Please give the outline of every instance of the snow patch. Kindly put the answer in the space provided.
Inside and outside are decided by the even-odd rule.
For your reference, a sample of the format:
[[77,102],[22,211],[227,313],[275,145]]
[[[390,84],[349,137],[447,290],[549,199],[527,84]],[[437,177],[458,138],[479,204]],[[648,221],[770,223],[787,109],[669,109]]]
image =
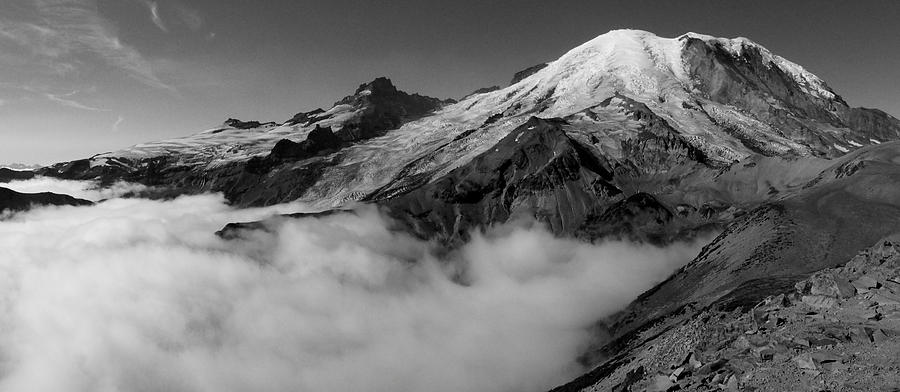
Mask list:
[[834,144],[834,147],[838,150],[845,153],[849,152],[849,149],[846,148],[837,144]]

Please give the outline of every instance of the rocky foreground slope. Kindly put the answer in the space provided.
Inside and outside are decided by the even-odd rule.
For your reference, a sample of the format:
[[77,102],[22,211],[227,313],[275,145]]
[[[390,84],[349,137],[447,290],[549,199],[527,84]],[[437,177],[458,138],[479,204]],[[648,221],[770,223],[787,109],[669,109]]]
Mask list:
[[[860,150],[836,160],[801,187],[762,205],[737,218],[691,262],[665,281],[643,294],[626,309],[597,326],[602,333],[597,346],[587,351],[583,359],[586,364],[599,365],[588,375],[561,390],[607,390],[626,378],[627,373],[648,362],[646,354],[663,355],[655,350],[684,332],[685,324],[726,324],[740,317],[749,317],[745,313],[768,296],[788,292],[795,287],[808,287],[808,283],[800,283],[816,272],[843,265],[857,252],[900,230],[900,144],[896,142]],[[709,319],[710,311],[719,316]],[[773,384],[772,390],[784,390]]]
[[695,312],[669,328],[653,327],[633,336],[632,349],[618,353],[603,366],[554,391],[608,391],[741,390],[754,391],[891,390],[900,384],[900,262],[900,245],[894,237],[879,241],[876,245],[861,252],[843,266],[822,270],[792,285],[769,289],[769,296],[758,302],[722,302]]

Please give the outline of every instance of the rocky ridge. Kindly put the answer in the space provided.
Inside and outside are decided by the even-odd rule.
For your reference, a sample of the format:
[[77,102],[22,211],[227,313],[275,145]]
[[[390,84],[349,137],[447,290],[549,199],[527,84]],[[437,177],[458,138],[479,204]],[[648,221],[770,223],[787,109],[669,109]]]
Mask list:
[[0,187],[0,213],[24,211],[36,206],[81,206],[94,204],[92,202],[66,195],[47,192],[39,193],[22,193],[11,190],[7,188]]

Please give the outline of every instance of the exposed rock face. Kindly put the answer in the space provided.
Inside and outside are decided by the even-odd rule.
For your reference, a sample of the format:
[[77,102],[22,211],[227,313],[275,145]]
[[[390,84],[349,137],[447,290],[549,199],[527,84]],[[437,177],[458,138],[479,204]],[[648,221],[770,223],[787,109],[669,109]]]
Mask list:
[[[900,132],[900,121],[880,111],[862,108],[850,108],[845,101],[823,82],[799,80],[776,64],[780,60],[763,48],[747,40],[728,41],[703,39],[688,35],[681,38],[685,41],[684,55],[688,71],[695,82],[695,86],[713,101],[738,107],[746,111],[762,122],[777,129],[791,139],[809,147],[809,151],[814,155],[831,156],[841,155],[849,142],[868,145],[871,138],[879,141],[896,140]],[[854,131],[851,138],[844,138],[819,131],[819,127],[811,126],[808,119],[837,128],[848,128]],[[730,130],[746,146],[753,151],[765,154],[771,154],[737,127]]]
[[247,121],[247,122],[232,118],[227,119],[224,123],[225,126],[231,127],[239,129],[251,129],[263,127],[273,127],[277,125],[276,123],[272,122],[261,123],[258,121]]
[[295,115],[289,120],[285,124],[291,125],[295,125],[299,124],[303,125],[307,125],[314,121],[317,116],[325,112],[322,108],[318,108],[308,112],[301,112]]
[[862,137],[868,137],[872,140],[880,141],[893,140],[896,134],[900,133],[900,121],[897,119],[878,109],[858,108],[850,108],[849,111],[845,110],[841,112],[843,121],[851,128],[860,132]]
[[619,157],[606,156],[583,142],[583,135],[576,139],[573,125],[561,119],[541,119],[533,117],[469,163],[423,185],[398,181],[368,196],[367,200],[376,201],[385,206],[398,220],[409,223],[415,233],[423,237],[450,240],[463,239],[473,229],[506,221],[516,216],[531,216],[544,223],[553,232],[562,235],[575,235],[588,240],[600,238],[619,238],[662,243],[693,236],[720,223],[718,214],[708,214],[704,217],[693,211],[676,216],[670,208],[642,189],[659,188],[634,180],[648,174],[659,175],[671,182],[668,171],[678,166],[710,171],[716,170],[704,164],[703,154],[684,142],[662,119],[642,111],[642,104],[626,102],[627,113],[640,125],[633,137],[621,141],[623,155]]
[[526,78],[545,68],[550,63],[542,63],[527,68],[521,71],[515,73],[509,85],[513,85]]
[[696,232],[704,229],[703,224],[681,228],[676,226],[680,217],[676,216],[672,211],[653,196],[642,192],[630,196],[624,199],[585,216],[579,227],[574,231],[577,236],[588,240],[600,238],[622,238],[638,242],[647,242],[655,244],[666,244],[685,237],[692,237]]
[[0,187],[0,212],[7,211],[24,211],[36,206],[40,206],[55,205],[59,206],[64,205],[75,206],[89,205],[94,204],[89,201],[72,197],[72,196],[47,192],[41,193],[21,193],[5,188]]
[[[410,224],[413,232],[423,237],[450,240],[466,237],[470,230],[487,225],[504,222],[516,215],[535,216],[557,233],[571,233],[582,224],[586,216],[619,197],[621,191],[609,182],[613,177],[608,167],[588,152],[577,142],[568,137],[562,129],[564,121],[556,119],[545,120],[533,118],[503,139],[491,150],[478,156],[469,163],[432,182],[404,195],[384,200],[383,204],[394,214]],[[384,195],[375,194],[372,199],[381,199]]]
[[621,138],[621,153],[624,158],[620,160],[619,171],[627,171],[634,176],[638,176],[666,172],[675,167],[697,163],[706,164],[716,164],[708,161],[703,151],[690,144],[685,136],[670,126],[668,122],[649,109],[646,105],[624,96],[616,95],[600,103],[601,107],[608,108],[612,105],[613,100],[617,100],[615,107],[636,123],[640,124],[633,137]]
[[219,237],[227,240],[231,240],[241,238],[244,233],[257,231],[270,232],[280,224],[291,219],[314,218],[320,218],[329,216],[340,213],[355,214],[354,210],[327,210],[327,211],[316,213],[297,213],[274,216],[266,220],[261,221],[229,223],[215,234]]
[[29,179],[34,178],[35,175],[33,171],[21,170],[14,170],[6,168],[0,168],[0,183],[5,183],[16,180],[25,180]]
[[349,105],[357,110],[357,115],[344,123],[342,127],[336,134],[342,141],[349,142],[367,139],[382,135],[384,131],[397,128],[403,123],[420,117],[433,111],[444,104],[441,100],[416,94],[411,95],[398,90],[388,78],[380,77],[373,81],[359,86],[354,95],[348,96],[335,103],[335,107],[343,105]]
[[474,95],[483,94],[495,91],[500,90],[500,86],[493,86],[489,87],[486,87],[477,89],[471,93],[463,97],[462,100],[464,100]]
[[286,139],[283,139],[276,144],[271,153],[272,157],[283,160],[287,159],[296,160],[301,160],[318,154],[324,151],[338,149],[342,144],[342,140],[334,134],[329,127],[324,128],[317,126],[314,130],[309,133],[306,140],[296,143]]

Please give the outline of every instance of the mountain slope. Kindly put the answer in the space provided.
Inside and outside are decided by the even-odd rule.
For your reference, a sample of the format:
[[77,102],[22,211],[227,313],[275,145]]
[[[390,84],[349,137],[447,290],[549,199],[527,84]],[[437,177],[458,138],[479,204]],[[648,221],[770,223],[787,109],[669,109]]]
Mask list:
[[586,215],[598,209],[621,194],[620,190],[610,183],[612,174],[606,164],[599,161],[577,142],[568,137],[563,129],[565,123],[561,120],[545,120],[533,118],[503,139],[490,150],[434,182],[426,184],[398,197],[392,197],[394,189],[383,190],[370,197],[376,200],[384,200],[383,204],[391,211],[413,226],[412,231],[423,237],[450,239],[467,235],[470,230],[496,222],[503,222],[517,215],[535,216],[547,223],[550,229],[557,232],[572,232],[583,222]]

